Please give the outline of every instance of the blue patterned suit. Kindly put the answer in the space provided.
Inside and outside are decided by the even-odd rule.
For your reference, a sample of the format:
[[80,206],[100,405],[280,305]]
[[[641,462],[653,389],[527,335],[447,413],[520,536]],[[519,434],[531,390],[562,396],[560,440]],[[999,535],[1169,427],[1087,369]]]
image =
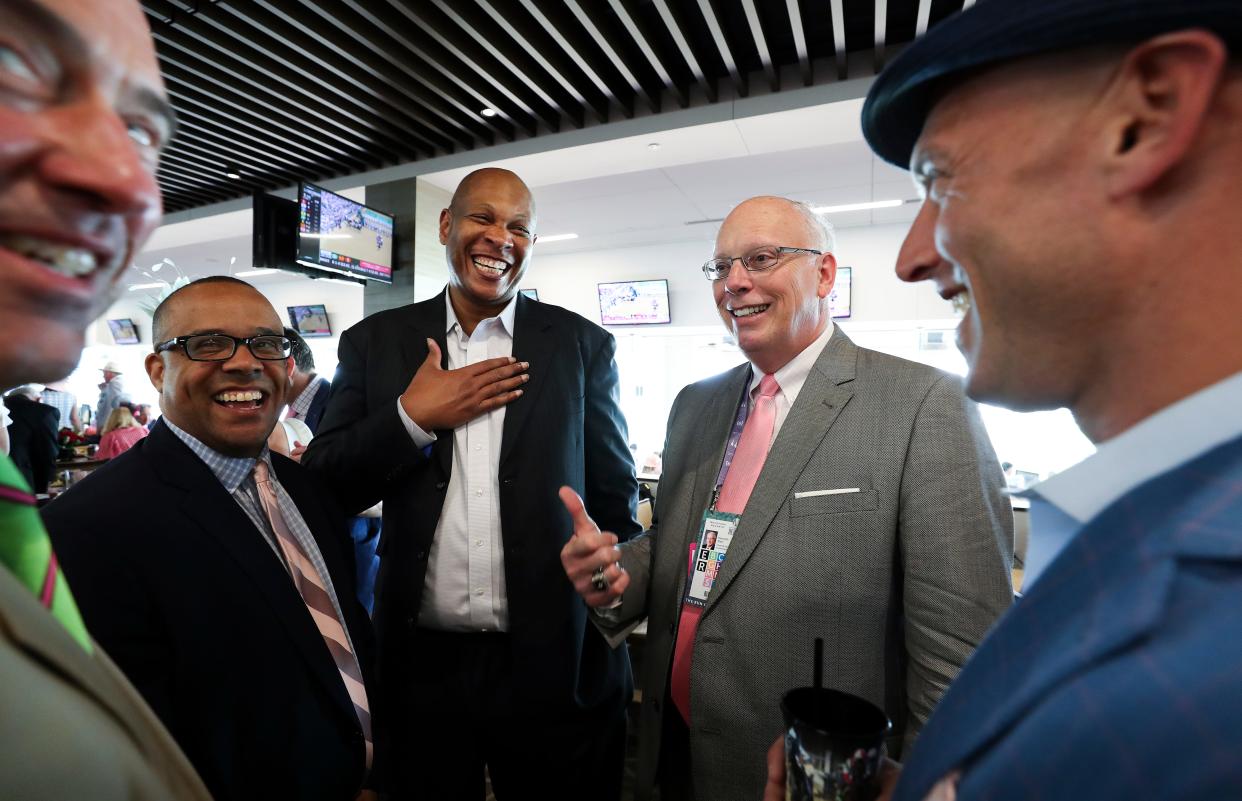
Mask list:
[[1236,437],[1130,490],[1087,523],[969,661],[924,730],[902,775],[896,801],[919,801],[947,771],[962,769],[958,799],[1217,799],[1242,797],[1242,548],[1242,437]]

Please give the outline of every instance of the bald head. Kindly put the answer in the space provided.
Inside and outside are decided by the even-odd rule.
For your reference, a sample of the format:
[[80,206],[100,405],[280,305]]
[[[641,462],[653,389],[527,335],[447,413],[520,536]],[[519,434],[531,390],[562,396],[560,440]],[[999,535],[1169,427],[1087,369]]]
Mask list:
[[535,205],[529,188],[517,174],[508,169],[492,167],[476,169],[464,177],[454,192],[448,208],[455,214],[460,214],[470,200],[479,196],[487,196],[499,190],[517,196],[524,196],[532,227],[535,219]]
[[722,232],[734,217],[749,219],[753,216],[760,216],[772,219],[787,217],[799,218],[805,237],[804,241],[811,243],[803,246],[829,253],[835,249],[835,241],[831,225],[813,212],[807,203],[778,196],[756,196],[739,203],[726,218],[721,227]]
[[176,307],[205,286],[216,285],[229,285],[250,290],[259,295],[258,290],[246,282],[230,276],[208,276],[185,285],[175,290],[162,300],[154,311],[152,323],[153,333],[153,344],[157,345],[178,334],[171,334],[170,322],[173,318]]

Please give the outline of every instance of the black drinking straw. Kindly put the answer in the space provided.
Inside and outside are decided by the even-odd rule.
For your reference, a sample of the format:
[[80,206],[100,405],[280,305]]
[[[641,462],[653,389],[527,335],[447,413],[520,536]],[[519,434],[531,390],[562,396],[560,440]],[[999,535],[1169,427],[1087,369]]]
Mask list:
[[[816,637],[814,643],[813,686],[817,691],[822,688],[823,656],[823,639]],[[816,692],[813,696],[813,707],[816,720],[820,721],[825,713],[824,707],[823,693]]]

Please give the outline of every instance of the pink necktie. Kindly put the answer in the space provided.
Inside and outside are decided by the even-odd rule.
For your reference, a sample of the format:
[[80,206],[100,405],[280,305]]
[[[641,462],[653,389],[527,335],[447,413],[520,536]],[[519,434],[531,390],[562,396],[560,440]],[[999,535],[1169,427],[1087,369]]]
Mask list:
[[334,605],[317,572],[301,545],[288,528],[280,509],[275,489],[271,483],[268,465],[261,459],[256,461],[254,471],[260,501],[276,536],[277,542],[284,555],[294,583],[326,644],[342,678],[345,687],[352,701],[364,734],[366,750],[366,763],[369,769],[374,755],[368,699],[360,669]]
[[[717,511],[742,514],[764,464],[775,427],[776,409],[776,395],[780,388],[773,375],[765,374],[761,380],[754,406],[746,421],[716,505]],[[672,699],[686,722],[690,722],[689,705],[689,679],[694,638],[703,607],[684,602],[681,612],[672,665],[670,692]],[[693,570],[694,554],[692,543],[688,574]]]

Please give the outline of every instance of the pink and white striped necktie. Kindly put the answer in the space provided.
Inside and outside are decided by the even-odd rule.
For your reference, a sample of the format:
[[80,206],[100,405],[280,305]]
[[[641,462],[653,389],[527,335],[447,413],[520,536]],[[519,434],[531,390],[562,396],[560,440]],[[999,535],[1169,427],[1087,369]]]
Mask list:
[[270,478],[268,465],[261,459],[256,461],[254,471],[260,501],[275,533],[278,545],[284,555],[294,583],[324,640],[341,676],[345,687],[352,701],[365,738],[367,768],[371,766],[373,755],[372,729],[367,693],[359,665],[331,598],[302,546],[290,531],[280,510],[276,492]]

